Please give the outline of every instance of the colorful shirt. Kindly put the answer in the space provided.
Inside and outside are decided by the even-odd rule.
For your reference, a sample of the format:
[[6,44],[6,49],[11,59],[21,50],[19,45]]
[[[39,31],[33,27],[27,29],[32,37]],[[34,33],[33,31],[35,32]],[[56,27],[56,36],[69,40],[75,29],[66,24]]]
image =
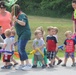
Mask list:
[[55,37],[53,36],[48,35],[46,38],[47,46],[46,45],[47,49],[48,52],[55,51],[56,51],[56,47],[57,41]]
[[73,52],[74,52],[75,48],[76,41],[73,39],[66,39],[64,42],[65,48],[65,52],[70,52],[68,53]]
[[2,26],[2,27],[3,32],[2,30],[3,34],[5,30],[11,28],[11,24],[10,26],[11,22],[11,16],[10,12],[6,11],[6,15],[4,16],[0,14],[0,26]]

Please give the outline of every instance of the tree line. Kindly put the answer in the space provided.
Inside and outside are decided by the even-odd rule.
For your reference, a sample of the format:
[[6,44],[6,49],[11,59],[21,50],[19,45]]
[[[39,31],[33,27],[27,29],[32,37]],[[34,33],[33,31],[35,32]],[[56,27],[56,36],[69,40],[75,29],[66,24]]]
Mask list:
[[69,16],[71,13],[72,15],[73,10],[71,4],[72,0],[19,0],[16,2],[20,5],[22,10],[28,14],[42,15],[45,16],[50,16],[54,15],[55,16],[60,16],[58,17],[62,16],[66,16],[64,15]]

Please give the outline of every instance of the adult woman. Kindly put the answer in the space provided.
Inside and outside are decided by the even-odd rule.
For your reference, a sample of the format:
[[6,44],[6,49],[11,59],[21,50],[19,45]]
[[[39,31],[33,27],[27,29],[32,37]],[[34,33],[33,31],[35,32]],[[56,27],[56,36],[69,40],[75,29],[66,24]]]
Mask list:
[[6,29],[11,28],[11,13],[6,10],[6,6],[4,2],[2,1],[0,1],[0,26],[2,26],[2,31],[3,29],[2,34],[3,39],[5,39],[4,32]]
[[[26,45],[28,41],[29,39],[30,41],[31,33],[30,28],[28,23],[28,19],[26,15],[22,12],[19,5],[17,4],[15,4],[12,8],[12,13],[13,19],[15,23],[15,26],[18,37],[18,50],[20,57],[21,65],[17,67],[16,68],[16,69],[29,70],[31,67],[30,63],[29,65],[28,57],[25,50]],[[24,61],[26,61],[26,65],[24,65]]]

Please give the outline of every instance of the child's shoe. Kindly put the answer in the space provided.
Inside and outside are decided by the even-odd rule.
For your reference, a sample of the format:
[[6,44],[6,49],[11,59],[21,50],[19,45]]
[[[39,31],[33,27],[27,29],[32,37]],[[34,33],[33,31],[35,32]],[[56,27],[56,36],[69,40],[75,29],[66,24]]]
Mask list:
[[11,66],[9,65],[8,64],[7,69],[11,69]]
[[61,59],[60,59],[57,64],[58,65],[60,65],[62,61]]
[[7,66],[3,66],[3,67],[0,68],[2,69],[7,69]]
[[62,64],[63,67],[66,67],[66,64]]
[[37,65],[33,65],[32,68],[37,68]]
[[46,69],[46,65],[42,65],[43,70],[45,67]]

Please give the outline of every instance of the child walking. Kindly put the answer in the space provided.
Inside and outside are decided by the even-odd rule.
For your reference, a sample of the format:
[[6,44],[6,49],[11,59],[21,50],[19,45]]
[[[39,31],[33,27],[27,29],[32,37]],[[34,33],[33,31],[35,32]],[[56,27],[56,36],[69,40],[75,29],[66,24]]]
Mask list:
[[76,42],[73,38],[72,40],[72,32],[71,31],[67,31],[65,32],[66,40],[64,42],[65,51],[65,55],[64,64],[62,64],[62,66],[66,66],[67,61],[69,57],[72,59],[72,65],[70,65],[74,67],[75,65],[75,60],[74,53],[76,46]]
[[6,37],[4,41],[3,50],[10,52],[11,52],[11,53],[4,52],[3,57],[4,66],[0,68],[3,69],[10,69],[12,67],[8,65],[10,65],[10,60],[12,53],[12,46],[12,42],[10,38],[11,34],[11,30],[10,29],[6,29],[8,30],[5,30],[5,35]]
[[42,68],[45,68],[46,67],[44,61],[43,57],[38,50],[39,48],[43,54],[44,52],[43,53],[45,44],[43,39],[42,38],[42,34],[40,30],[36,30],[35,33],[35,38],[33,42],[33,49],[37,51],[36,52],[34,55],[34,63],[32,67],[33,68],[37,68],[37,61],[41,61],[42,63]]
[[46,42],[47,54],[47,58],[48,58],[50,62],[49,66],[52,67],[54,67],[53,63],[54,63],[56,55],[57,49],[58,51],[58,46],[56,37],[52,36],[55,34],[53,34],[54,30],[54,28],[50,26],[50,27],[47,28],[48,34],[46,38]]
[[[52,36],[56,37],[58,43],[58,37],[57,32],[58,34],[58,28],[56,27],[54,27],[54,32],[53,33],[54,35]],[[56,57],[55,57],[58,61],[57,65],[61,64],[62,60],[57,56],[58,50],[56,53]]]

